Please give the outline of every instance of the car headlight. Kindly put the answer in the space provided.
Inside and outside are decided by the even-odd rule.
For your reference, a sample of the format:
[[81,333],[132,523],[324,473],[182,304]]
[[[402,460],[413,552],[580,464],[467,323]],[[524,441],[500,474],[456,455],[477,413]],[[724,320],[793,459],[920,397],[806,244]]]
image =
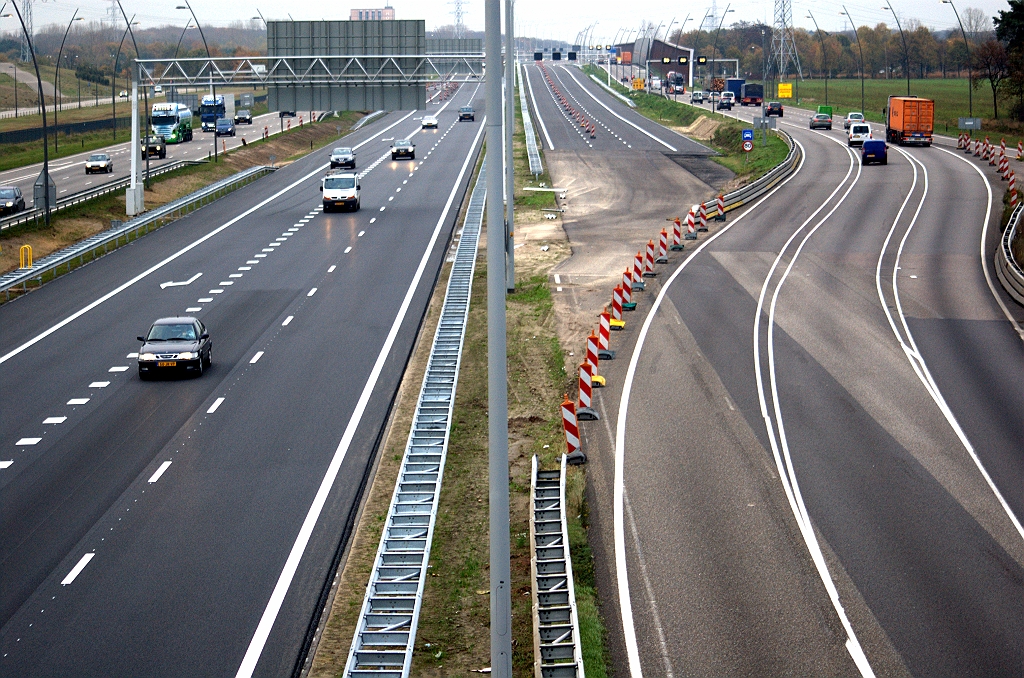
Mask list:
[[13,207],[14,205],[13,201],[10,201],[5,204],[6,207]]
[[156,360],[156,355],[152,353],[144,353],[139,355],[139,361],[152,361]]
[[189,360],[195,358],[197,355],[192,352],[183,352],[178,354],[177,359],[184,360]]

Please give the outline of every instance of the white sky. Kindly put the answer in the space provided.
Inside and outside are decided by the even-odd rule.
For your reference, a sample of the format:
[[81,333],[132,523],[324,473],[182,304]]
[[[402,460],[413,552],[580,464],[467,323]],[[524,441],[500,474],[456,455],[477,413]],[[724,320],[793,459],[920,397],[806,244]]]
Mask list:
[[[596,21],[594,42],[611,42],[619,28],[636,28],[643,21],[660,22],[683,21],[688,10],[681,6],[677,11],[659,0],[633,0],[625,11],[622,3],[605,0],[590,2],[519,0],[516,4],[516,21],[519,34],[540,38],[573,40],[577,33]],[[191,5],[202,23],[214,25],[255,17],[257,6],[267,19],[287,19],[284,8],[297,20],[320,19],[347,19],[349,8],[381,7],[373,0],[360,4],[309,0],[290,0],[286,3],[263,0],[193,0]],[[37,28],[49,23],[67,23],[76,6],[87,20],[103,18],[110,4],[109,0],[56,0],[44,2],[36,1],[34,7],[35,24]],[[915,19],[932,28],[945,29],[957,27],[951,7],[936,0],[896,0],[894,7],[902,20]],[[390,0],[398,19],[425,18],[427,30],[452,22],[453,3],[448,0]],[[143,27],[169,24],[184,25],[188,12],[174,9],[180,1],[143,2],[139,0],[121,0],[128,15],[136,14]],[[841,5],[825,0],[793,0],[793,17],[795,26],[814,28],[806,13],[812,11],[823,31],[843,30],[845,17],[840,16]],[[738,20],[773,22],[774,0],[738,0],[732,3],[726,26]],[[884,0],[861,2],[847,0],[846,6],[858,25],[873,25],[884,22],[894,25],[891,15],[882,9]],[[464,0],[465,23],[470,29],[483,30],[484,6],[482,0]],[[1009,7],[1005,0],[958,0],[957,9],[962,13],[968,6],[981,8],[990,17]],[[690,8],[696,15],[686,26],[691,30],[711,5],[709,1]],[[11,32],[17,27],[9,25],[16,19],[0,19],[0,32]],[[719,14],[727,7],[727,0],[718,0]],[[333,7],[333,14],[324,13],[327,4]]]

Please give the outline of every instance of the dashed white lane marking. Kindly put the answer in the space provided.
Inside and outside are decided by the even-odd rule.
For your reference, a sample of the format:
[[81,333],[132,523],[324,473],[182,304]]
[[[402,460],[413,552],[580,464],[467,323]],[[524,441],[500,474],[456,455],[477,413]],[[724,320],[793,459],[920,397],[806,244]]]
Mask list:
[[292,233],[297,232],[298,232],[299,229],[294,227],[287,230]]
[[139,357],[137,352],[131,352],[126,355],[126,358],[130,359],[134,359]]
[[266,258],[267,255],[265,254],[257,254],[253,256],[257,258]]
[[369,223],[371,224],[375,223],[376,219],[375,217],[373,218],[371,218]]
[[197,300],[200,303],[208,303],[213,301],[213,298],[207,297],[209,298],[201,298]]
[[224,401],[226,399],[223,397],[218,397],[210,407],[207,411],[207,414],[211,414],[215,412]]
[[397,187],[396,189],[396,193],[401,191],[402,190],[401,187]]
[[330,273],[334,272],[336,269],[336,265],[331,265],[328,270],[327,272]]
[[232,281],[220,281],[218,284],[222,286],[229,286],[234,284],[234,282]]
[[0,461],[0,469],[5,469],[9,467],[13,464],[13,460],[6,460],[4,461]]
[[61,582],[61,586],[65,586],[71,584],[77,577],[92,559],[95,555],[95,553],[86,553]]
[[381,212],[385,211],[385,206],[381,206],[379,211],[381,211]]
[[90,398],[73,398],[66,403],[69,405],[82,405],[87,404],[90,400]]
[[292,320],[293,320],[294,316],[289,316],[282,322],[282,326],[286,326],[289,325]]
[[237,270],[242,271],[247,271],[251,270],[252,267],[250,266],[242,266],[237,268]]
[[[273,243],[269,243],[269,247],[273,248],[274,247],[280,247],[281,245],[281,243],[277,242],[271,242]],[[274,251],[272,250],[267,250],[270,251]]]
[[250,359],[249,364],[254,364],[259,361],[259,360],[262,356],[264,353],[263,351],[259,351]]
[[563,290],[563,288],[559,286],[555,288],[557,292],[562,292]]
[[247,260],[246,263],[251,265],[253,264],[257,264],[260,262],[257,260]]
[[186,308],[186,313],[190,313],[202,311],[202,307],[190,307]]
[[118,373],[127,371],[129,368],[129,366],[113,366],[107,371],[113,373]]
[[207,293],[212,294],[221,294],[225,291],[222,289],[212,289]]
[[403,185],[407,184],[408,183],[408,179],[404,180],[403,181]]
[[[265,253],[271,252],[274,251],[273,249],[269,248],[263,248],[261,251]],[[261,255],[254,255],[258,257],[261,256]],[[262,255],[264,257],[267,255],[265,254]]]
[[21,446],[35,445],[41,441],[41,437],[26,437],[18,440],[16,445]]
[[110,385],[110,381],[96,381],[89,384],[89,388],[104,388]]
[[156,483],[167,469],[173,462],[169,460],[163,462],[153,475],[149,478],[148,483]]
[[358,237],[362,237],[365,233],[365,231],[360,231],[357,236]]
[[280,237],[275,239],[278,242],[283,242],[287,241],[287,238],[285,237]]
[[313,287],[307,294],[307,297],[312,297],[316,292],[318,288]]
[[352,249],[351,245],[344,250],[344,253],[349,253]]
[[233,274],[229,274],[229,278],[239,278],[243,277],[244,274],[240,273],[235,273]]
[[395,196],[389,196],[388,201],[393,201],[394,197]]
[[48,417],[44,419],[43,424],[62,424],[67,420],[67,416],[54,416],[52,417]]

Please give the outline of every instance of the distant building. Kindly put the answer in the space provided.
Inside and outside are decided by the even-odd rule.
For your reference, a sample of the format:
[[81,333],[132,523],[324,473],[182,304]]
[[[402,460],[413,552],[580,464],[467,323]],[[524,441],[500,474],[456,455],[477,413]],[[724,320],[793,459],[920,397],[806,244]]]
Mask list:
[[350,20],[395,20],[395,13],[392,7],[388,6],[383,8],[369,9],[354,9],[350,10]]

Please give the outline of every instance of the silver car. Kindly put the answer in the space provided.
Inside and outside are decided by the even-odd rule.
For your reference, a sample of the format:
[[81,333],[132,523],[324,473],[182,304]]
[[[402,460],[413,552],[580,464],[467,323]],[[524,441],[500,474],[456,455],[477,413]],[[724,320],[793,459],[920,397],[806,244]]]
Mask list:
[[344,168],[355,169],[356,165],[356,155],[352,149],[347,147],[340,147],[333,149],[330,159],[330,165],[331,169],[340,168]]
[[109,173],[113,171],[113,162],[109,155],[103,153],[91,154],[85,164],[85,173],[89,174],[97,172]]

